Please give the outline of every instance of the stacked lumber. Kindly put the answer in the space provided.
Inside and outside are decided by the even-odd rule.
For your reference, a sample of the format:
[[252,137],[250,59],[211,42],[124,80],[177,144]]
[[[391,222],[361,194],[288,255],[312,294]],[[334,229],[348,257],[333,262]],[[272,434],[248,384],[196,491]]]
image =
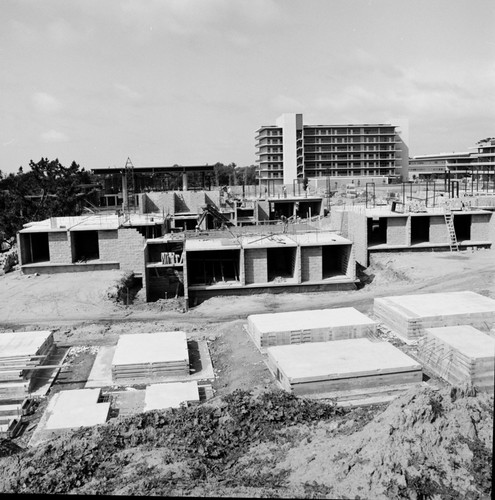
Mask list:
[[362,338],[310,344],[276,346],[267,348],[268,365],[283,389],[299,395],[325,395],[347,391],[352,391],[364,394],[372,388],[382,388],[385,393],[392,387],[400,386],[407,388],[422,381],[421,365],[388,342],[373,342],[368,339]]
[[263,350],[271,346],[297,344],[312,342],[323,342],[366,337],[376,333],[377,324],[372,320],[352,307],[306,311],[294,311],[281,313],[248,315],[248,331],[256,345]]
[[374,315],[395,333],[407,341],[416,341],[425,334],[425,328],[432,328],[465,324],[475,326],[495,323],[495,300],[489,298],[470,291],[438,293],[377,298],[374,301]]
[[462,325],[449,327],[431,328],[425,330],[425,336],[419,344],[418,357],[425,367],[429,369],[435,374],[453,385],[472,385],[481,390],[493,393],[494,389],[495,343],[494,338],[469,325]]
[[12,420],[19,417],[23,401],[29,396],[32,373],[42,365],[53,345],[53,334],[49,331],[29,331],[27,332],[10,332],[0,333],[0,431],[4,432]]
[[137,382],[167,378],[168,377],[189,375],[189,360],[186,333],[178,331],[164,332],[122,335],[119,339],[112,363],[112,377],[114,381],[128,381],[133,380]]

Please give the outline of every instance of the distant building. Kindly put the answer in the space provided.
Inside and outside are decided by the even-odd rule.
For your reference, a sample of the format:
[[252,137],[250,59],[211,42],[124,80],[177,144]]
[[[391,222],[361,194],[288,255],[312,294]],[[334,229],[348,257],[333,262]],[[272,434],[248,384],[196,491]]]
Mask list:
[[400,136],[396,125],[389,124],[307,125],[303,125],[303,114],[284,114],[276,120],[276,125],[262,126],[257,132],[256,139],[258,170],[258,179],[261,185],[274,184],[293,184],[296,179],[341,176],[401,176],[407,180],[408,148]]
[[470,179],[478,183],[483,182],[493,182],[495,179],[495,138],[490,138],[479,141],[476,145],[471,148],[473,152],[458,152],[421,155],[415,156],[409,159],[408,180],[427,180],[444,179],[447,172],[452,180],[457,180]]

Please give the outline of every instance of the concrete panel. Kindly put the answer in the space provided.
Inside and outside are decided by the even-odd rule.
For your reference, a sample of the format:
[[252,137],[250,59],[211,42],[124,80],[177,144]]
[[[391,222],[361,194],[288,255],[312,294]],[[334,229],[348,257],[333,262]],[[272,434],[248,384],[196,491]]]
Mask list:
[[489,298],[470,291],[458,292],[411,295],[378,298],[374,299],[374,314],[386,325],[398,335],[407,340],[414,340],[424,335],[424,328],[469,324],[473,326],[495,322],[495,300]]
[[471,219],[471,241],[490,241],[490,225],[491,219],[494,215],[487,213],[489,214],[472,214]]
[[248,315],[248,330],[254,341],[259,348],[277,345],[298,344],[305,342],[318,342],[363,337],[376,331],[376,323],[372,320],[352,307],[306,311],[294,311],[281,313]]
[[437,375],[443,378],[448,382],[455,385],[474,385],[479,389],[494,393],[495,345],[495,338],[484,333],[468,325],[455,326],[432,328],[425,329],[425,335],[418,347],[418,357],[422,363]]
[[46,410],[47,417],[45,428],[46,430],[65,429],[92,426],[105,423],[108,417],[110,406],[109,402],[98,403],[101,389],[79,389],[59,392],[53,396]]
[[171,408],[178,408],[183,404],[190,402],[199,402],[199,394],[196,380],[188,382],[178,382],[155,384],[147,386],[145,396],[145,402],[144,411],[157,410]]
[[[267,351],[270,365],[285,388],[295,389],[298,384],[324,382],[321,386],[322,392],[330,388],[335,388],[339,386],[331,383],[327,385],[326,382],[345,380],[354,379],[354,384],[358,387],[363,377],[392,376],[387,378],[387,382],[416,382],[421,372],[421,365],[388,342],[372,342],[367,339],[351,339],[329,342],[269,347]],[[379,383],[379,379],[372,378],[371,381]],[[315,387],[311,387],[310,392],[314,392]],[[349,387],[353,386],[352,381]]]

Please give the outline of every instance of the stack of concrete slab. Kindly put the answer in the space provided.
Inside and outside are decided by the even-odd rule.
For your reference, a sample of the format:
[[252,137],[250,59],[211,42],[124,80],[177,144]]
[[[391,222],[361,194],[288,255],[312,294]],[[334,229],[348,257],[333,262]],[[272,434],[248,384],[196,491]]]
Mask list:
[[43,363],[53,344],[53,334],[49,331],[29,331],[27,332],[12,332],[0,333],[0,431],[4,431],[13,419],[19,417],[21,405],[25,398],[29,396],[32,372]]
[[145,404],[144,411],[157,410],[171,408],[179,408],[182,404],[187,405],[191,403],[198,403],[200,399],[199,396],[198,386],[196,381],[188,382],[176,382],[147,385],[145,396]]
[[423,336],[425,328],[430,328],[468,324],[473,326],[492,325],[495,321],[495,300],[489,298],[470,291],[438,293],[416,295],[409,295],[379,298],[374,299],[374,314],[395,333],[407,341],[413,341]]
[[425,329],[425,335],[420,343],[417,356],[424,366],[453,385],[472,385],[482,390],[494,393],[495,342],[494,338],[469,325],[447,327],[431,328]]
[[295,345],[275,346],[267,349],[269,367],[285,390],[304,396],[318,394],[332,397],[338,393],[342,395],[346,393],[356,399],[363,398],[371,391],[375,390],[375,395],[386,392],[392,387],[405,389],[422,381],[421,365],[388,342],[374,341],[363,338]]
[[377,324],[372,320],[352,307],[305,311],[294,311],[281,313],[248,315],[248,331],[257,346],[263,350],[270,346],[297,344],[309,342],[322,342],[365,337],[376,333]]
[[119,339],[112,362],[112,380],[117,381],[141,380],[158,379],[173,376],[189,375],[189,359],[186,334],[180,331],[172,332],[164,332],[122,335]]

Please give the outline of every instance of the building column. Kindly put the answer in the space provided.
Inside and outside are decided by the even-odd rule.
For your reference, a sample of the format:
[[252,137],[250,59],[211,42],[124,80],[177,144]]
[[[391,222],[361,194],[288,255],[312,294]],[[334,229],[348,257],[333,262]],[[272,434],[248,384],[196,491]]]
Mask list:
[[187,191],[188,189],[188,185],[187,172],[184,171],[182,174],[182,189],[183,191]]

